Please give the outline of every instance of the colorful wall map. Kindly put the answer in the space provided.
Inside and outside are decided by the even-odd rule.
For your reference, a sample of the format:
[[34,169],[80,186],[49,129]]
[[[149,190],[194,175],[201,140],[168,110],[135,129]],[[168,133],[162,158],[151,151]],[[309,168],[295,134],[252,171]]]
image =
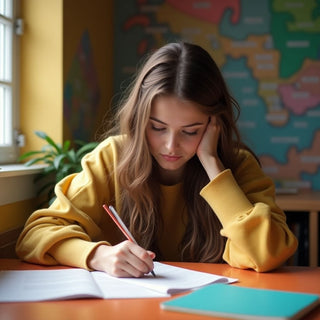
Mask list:
[[114,75],[115,91],[120,92],[128,83],[142,57],[150,50],[171,41],[184,40],[199,44],[209,51],[221,69],[232,93],[241,106],[241,114],[238,124],[244,139],[259,157],[265,172],[273,178],[279,187],[320,190],[320,0],[314,0],[226,0],[222,1],[218,0],[123,0],[115,2],[115,45],[114,50],[115,64]]

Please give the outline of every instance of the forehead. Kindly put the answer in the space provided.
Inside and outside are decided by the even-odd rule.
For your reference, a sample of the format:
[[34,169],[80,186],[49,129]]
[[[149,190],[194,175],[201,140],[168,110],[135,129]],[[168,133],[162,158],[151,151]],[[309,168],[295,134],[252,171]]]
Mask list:
[[208,116],[203,112],[198,104],[192,101],[180,99],[174,96],[169,96],[159,96],[155,98],[152,104],[150,116],[156,119],[169,124],[173,122],[183,125],[193,122],[197,121],[204,122],[207,120]]

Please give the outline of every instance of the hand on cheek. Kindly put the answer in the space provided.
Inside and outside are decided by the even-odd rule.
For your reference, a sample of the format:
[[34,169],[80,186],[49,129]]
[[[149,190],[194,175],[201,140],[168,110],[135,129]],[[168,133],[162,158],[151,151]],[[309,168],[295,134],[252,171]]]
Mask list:
[[218,145],[220,133],[220,126],[216,117],[212,115],[209,120],[208,124],[200,142],[197,151],[197,155],[204,168],[209,176],[210,180],[214,179],[217,175],[225,169],[218,155]]
[[200,161],[202,157],[209,156],[217,156],[217,149],[219,138],[220,132],[220,128],[217,122],[217,118],[215,116],[211,116],[209,119],[207,126],[203,134],[202,138],[200,142],[197,150],[197,154],[200,159]]

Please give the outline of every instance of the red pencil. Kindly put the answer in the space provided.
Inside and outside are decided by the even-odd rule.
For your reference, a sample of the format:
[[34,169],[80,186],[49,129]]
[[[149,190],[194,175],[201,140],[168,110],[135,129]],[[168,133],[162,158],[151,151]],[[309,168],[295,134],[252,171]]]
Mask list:
[[103,205],[103,207],[118,227],[126,237],[128,240],[137,244],[136,240],[134,238],[121,219],[115,210],[112,206],[109,206]]
[[[136,244],[138,243],[136,241],[128,229],[125,225],[120,217],[116,211],[112,206],[103,205],[103,207],[121,231],[126,237],[128,240]],[[153,270],[151,272],[154,277],[156,276]]]

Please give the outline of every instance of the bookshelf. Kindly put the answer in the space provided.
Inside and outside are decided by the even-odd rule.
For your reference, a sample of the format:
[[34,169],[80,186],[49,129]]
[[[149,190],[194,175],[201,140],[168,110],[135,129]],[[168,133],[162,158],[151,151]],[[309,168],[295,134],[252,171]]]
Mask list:
[[319,265],[319,226],[320,199],[320,191],[303,191],[296,194],[280,194],[276,196],[276,200],[278,205],[286,212],[289,218],[290,213],[292,212],[296,214],[298,213],[303,214],[308,214],[308,235],[309,265],[310,266],[314,267]]

